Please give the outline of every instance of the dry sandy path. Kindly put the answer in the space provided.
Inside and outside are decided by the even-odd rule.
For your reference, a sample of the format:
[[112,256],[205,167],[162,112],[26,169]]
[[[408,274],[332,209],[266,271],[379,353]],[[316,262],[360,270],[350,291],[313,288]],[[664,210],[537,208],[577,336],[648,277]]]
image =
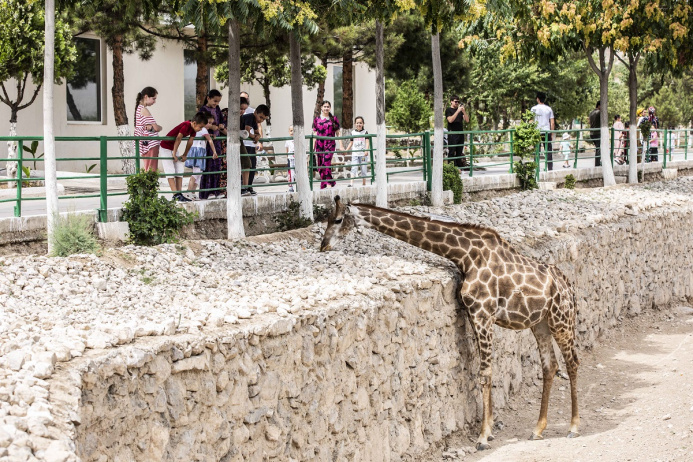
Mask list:
[[[496,440],[491,443],[493,449],[456,458],[443,457],[441,450],[429,460],[462,460],[466,462],[603,461],[678,461],[693,461],[693,317],[691,308],[681,306],[661,311],[655,311],[627,321],[593,351],[582,351],[579,382],[581,422],[581,438],[567,439],[570,408],[568,381],[554,380],[549,413],[549,423],[542,441],[527,441],[538,415],[540,396],[539,388],[528,390],[512,399],[508,408],[495,417],[504,423],[503,428],[495,431]],[[456,434],[448,438],[445,449],[467,448],[473,444],[469,437]]]

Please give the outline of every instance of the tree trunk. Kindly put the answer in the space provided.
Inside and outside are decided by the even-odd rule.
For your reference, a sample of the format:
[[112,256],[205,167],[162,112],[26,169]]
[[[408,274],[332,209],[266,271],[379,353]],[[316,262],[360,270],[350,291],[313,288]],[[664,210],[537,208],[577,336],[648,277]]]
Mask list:
[[[321,112],[321,108],[325,93],[325,79],[324,81],[319,82],[317,91],[316,100],[313,116],[313,120],[314,119],[319,116]],[[327,62],[326,58],[320,58],[323,66],[327,69]]]
[[[17,162],[11,161],[6,161],[6,174],[8,179],[17,178],[17,174],[18,166]],[[13,159],[17,158],[17,142],[8,141],[7,143],[8,149],[7,159]],[[10,121],[10,125],[9,136],[13,137],[17,136],[17,130],[16,113],[17,112],[13,111],[13,117],[14,121]],[[7,182],[9,188],[16,187],[16,183],[12,182]]]
[[602,48],[599,50],[601,71],[600,76],[600,99],[601,103],[600,110],[601,132],[601,147],[602,169],[604,186],[616,185],[610,153],[611,143],[610,137],[608,113],[608,79],[614,58],[614,54],[613,50],[609,50],[609,63],[605,62],[605,54],[608,49]]
[[262,83],[263,93],[265,99],[265,103],[268,108],[270,112],[270,116],[266,120],[267,129],[263,134],[264,137],[267,138],[271,137],[271,113],[272,115],[271,106],[271,101],[270,97],[271,93],[271,87],[269,79],[265,78]]
[[442,190],[443,176],[443,151],[444,147],[443,114],[443,99],[442,76],[440,53],[439,33],[435,33],[432,37],[431,48],[432,46],[432,60],[434,87],[434,144],[431,175],[432,175],[432,182],[431,201],[433,206],[443,206]]
[[[115,122],[118,136],[130,136],[130,133],[124,98],[124,75],[123,52],[123,36],[117,35],[114,39],[112,48],[113,56],[112,62],[113,72],[113,78],[112,97]],[[121,162],[123,173],[130,174],[135,173],[134,152],[134,141],[120,141],[119,145],[121,158]]]
[[351,48],[343,54],[343,62],[342,113],[342,122],[341,126],[343,130],[348,130],[352,128],[354,115],[353,107],[354,103],[353,92],[353,51]]
[[54,234],[58,224],[59,217],[55,146],[53,112],[53,92],[55,56],[55,0],[45,0],[45,40],[43,86],[43,115],[44,137],[44,171],[47,211],[48,254],[52,253],[55,246]]
[[376,95],[376,157],[375,161],[376,197],[376,206],[386,208],[388,204],[387,175],[386,166],[386,137],[385,114],[385,94],[384,71],[384,30],[382,22],[376,20],[376,83],[375,87]]
[[234,106],[231,102],[238,102],[240,98],[240,26],[237,19],[228,19],[228,43],[229,47],[228,60],[229,75],[228,86],[228,99],[229,103],[227,141],[227,239],[245,238],[242,210],[241,183],[241,142],[239,137],[240,117],[238,106]]
[[638,58],[629,53],[628,55],[629,61],[629,76],[628,80],[629,92],[629,117],[630,121],[629,132],[629,151],[628,155],[629,163],[629,167],[628,182],[633,184],[638,183],[637,168],[637,71],[637,62]]
[[196,81],[196,108],[201,108],[204,104],[205,99],[209,91],[208,85],[209,83],[209,67],[207,61],[208,40],[206,35],[203,34],[197,38],[197,67],[195,83]]
[[[301,215],[306,218],[313,220],[313,197],[309,182],[309,173],[307,168],[308,160],[306,152],[303,101],[303,81],[301,71],[301,57],[300,38],[296,32],[289,32],[290,47],[291,89],[292,109],[294,136],[296,175],[297,190],[299,198]],[[312,179],[313,172],[309,172]]]
[[69,89],[69,85],[66,84],[66,100],[68,109],[72,116],[74,121],[81,121],[82,117],[76,104],[73,96]]

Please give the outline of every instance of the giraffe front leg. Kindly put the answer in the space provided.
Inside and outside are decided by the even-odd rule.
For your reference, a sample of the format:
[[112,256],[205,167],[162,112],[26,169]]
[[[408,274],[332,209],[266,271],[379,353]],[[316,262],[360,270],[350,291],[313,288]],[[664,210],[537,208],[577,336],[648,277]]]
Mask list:
[[542,434],[547,425],[548,406],[553,379],[558,369],[558,365],[556,359],[553,348],[552,339],[552,334],[549,328],[547,320],[545,319],[531,328],[536,340],[539,351],[542,364],[543,384],[542,398],[539,418],[532,434],[529,439],[532,440],[539,440],[543,439]]
[[482,388],[483,408],[483,414],[481,430],[476,446],[477,450],[483,450],[491,448],[487,441],[491,441],[495,438],[492,434],[493,419],[492,398],[492,382],[493,324],[488,317],[481,315],[470,315],[470,320],[475,332],[479,351],[480,363],[480,371],[479,380]]

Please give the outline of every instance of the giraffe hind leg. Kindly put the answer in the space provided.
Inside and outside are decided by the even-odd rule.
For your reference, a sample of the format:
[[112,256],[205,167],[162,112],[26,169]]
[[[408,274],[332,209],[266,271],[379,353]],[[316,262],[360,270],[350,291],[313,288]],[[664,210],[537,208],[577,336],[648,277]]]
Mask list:
[[475,316],[470,313],[469,320],[474,330],[475,335],[479,352],[480,364],[480,370],[479,379],[482,390],[483,404],[483,417],[480,435],[477,441],[476,450],[483,450],[491,448],[487,441],[493,441],[492,428],[493,423],[492,410],[492,359],[493,337],[493,324],[489,318],[480,314]]
[[549,400],[553,379],[558,369],[558,364],[554,353],[552,341],[552,334],[549,328],[546,318],[531,328],[536,340],[540,355],[542,365],[543,379],[543,383],[542,398],[539,417],[535,428],[529,440],[536,440],[543,439],[542,434],[547,425],[547,419]]
[[579,362],[576,350],[574,332],[568,329],[559,329],[554,333],[554,337],[563,355],[570,380],[571,390],[571,423],[568,438],[579,437],[579,425],[580,421],[578,408],[577,385],[577,375]]

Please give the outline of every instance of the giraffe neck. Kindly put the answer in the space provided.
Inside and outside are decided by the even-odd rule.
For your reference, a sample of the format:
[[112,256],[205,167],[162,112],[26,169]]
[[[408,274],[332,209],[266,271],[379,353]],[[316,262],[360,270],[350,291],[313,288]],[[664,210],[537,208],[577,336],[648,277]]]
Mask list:
[[358,205],[351,209],[358,223],[372,228],[382,233],[448,259],[457,265],[464,274],[473,264],[475,248],[477,254],[481,253],[472,242],[482,238],[478,229],[472,227],[466,228],[456,223],[447,223],[395,212],[386,209],[365,205]]

